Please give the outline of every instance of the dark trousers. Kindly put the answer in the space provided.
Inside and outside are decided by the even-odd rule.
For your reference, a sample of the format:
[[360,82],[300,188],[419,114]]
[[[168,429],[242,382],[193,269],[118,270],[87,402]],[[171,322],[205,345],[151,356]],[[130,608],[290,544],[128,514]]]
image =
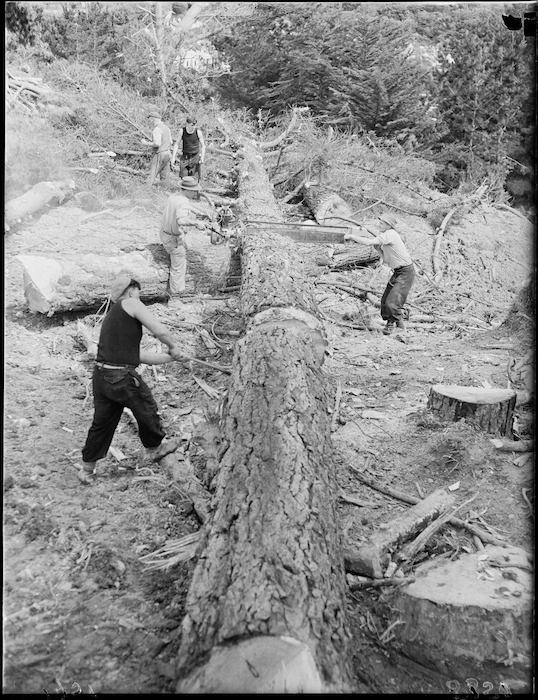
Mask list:
[[182,178],[186,176],[197,176],[200,180],[200,153],[194,154],[182,154],[180,157],[180,177]]
[[109,369],[96,367],[94,369],[92,382],[93,386],[94,416],[82,453],[83,462],[93,462],[106,456],[122,414],[124,407],[129,408],[137,420],[140,439],[143,445],[150,448],[159,446],[165,436],[157,406],[150,389],[133,368]]
[[394,270],[385,290],[381,300],[381,315],[384,320],[395,322],[403,320],[403,308],[415,277],[415,269],[413,264]]

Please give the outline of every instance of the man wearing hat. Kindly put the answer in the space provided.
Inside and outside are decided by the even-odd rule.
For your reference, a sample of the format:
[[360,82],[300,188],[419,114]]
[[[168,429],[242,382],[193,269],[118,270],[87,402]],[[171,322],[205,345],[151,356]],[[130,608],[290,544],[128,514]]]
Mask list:
[[201,166],[204,162],[205,154],[205,141],[201,130],[196,126],[196,122],[194,118],[189,116],[186,120],[185,126],[181,128],[177,139],[173,147],[171,163],[174,165],[178,150],[181,145],[180,166],[180,177],[191,176],[197,173],[197,181],[199,181],[201,176]]
[[403,308],[415,277],[415,268],[411,257],[401,237],[396,229],[397,221],[391,214],[383,214],[378,217],[379,221],[377,228],[366,224],[362,227],[374,235],[369,238],[360,235],[361,228],[352,227],[352,233],[344,235],[344,240],[350,240],[363,245],[373,245],[380,255],[383,262],[391,268],[393,273],[389,280],[381,300],[381,316],[386,321],[386,325],[382,332],[386,335],[391,334],[395,325],[400,331],[405,331],[404,313]]
[[143,145],[153,146],[153,155],[148,178],[148,183],[151,187],[154,183],[158,176],[164,184],[169,184],[171,177],[171,151],[172,139],[169,127],[162,122],[160,114],[153,110],[148,116],[153,129],[152,134],[152,141],[142,140]]
[[[93,386],[94,416],[82,453],[82,466],[77,475],[83,484],[90,484],[95,470],[96,462],[106,456],[125,406],[131,410],[138,424],[139,436],[149,455],[156,461],[179,446],[179,438],[164,441],[165,435],[157,406],[150,389],[136,370],[139,364],[157,364],[186,359],[167,329],[158,319],[154,317],[140,299],[140,283],[126,275],[120,275],[113,283],[110,294],[112,305],[102,324],[92,382]],[[157,353],[139,349],[144,327],[169,348],[167,352]]]
[[165,206],[161,220],[160,239],[165,249],[170,254],[170,266],[169,289],[171,296],[178,295],[185,291],[186,277],[186,254],[185,241],[186,227],[193,226],[200,230],[206,230],[205,225],[196,219],[195,213],[201,214],[205,213],[191,201],[199,196],[200,186],[194,177],[185,177],[180,182],[180,192],[169,196]]

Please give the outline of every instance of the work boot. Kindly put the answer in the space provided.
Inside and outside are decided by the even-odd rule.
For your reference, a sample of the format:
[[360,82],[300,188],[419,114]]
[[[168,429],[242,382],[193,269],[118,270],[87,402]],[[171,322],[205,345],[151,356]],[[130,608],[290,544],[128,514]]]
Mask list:
[[387,321],[386,325],[381,332],[385,335],[389,335],[393,332],[394,322],[389,320],[390,321]]
[[164,439],[158,447],[154,448],[146,448],[147,455],[154,461],[157,461],[161,459],[165,456],[175,451],[180,445],[181,441],[181,437],[173,437],[168,439]]
[[83,484],[87,485],[91,485],[93,482],[93,477],[95,476],[95,472],[96,462],[83,462],[82,466],[79,470],[77,474],[78,478]]

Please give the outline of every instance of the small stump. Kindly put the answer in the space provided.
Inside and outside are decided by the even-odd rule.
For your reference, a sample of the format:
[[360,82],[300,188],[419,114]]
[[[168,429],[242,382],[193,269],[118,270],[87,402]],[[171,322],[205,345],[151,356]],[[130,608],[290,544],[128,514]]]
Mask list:
[[512,437],[513,413],[517,396],[515,391],[507,389],[456,386],[436,384],[431,389],[427,404],[428,408],[447,421],[458,421],[464,418],[486,432],[494,435]]

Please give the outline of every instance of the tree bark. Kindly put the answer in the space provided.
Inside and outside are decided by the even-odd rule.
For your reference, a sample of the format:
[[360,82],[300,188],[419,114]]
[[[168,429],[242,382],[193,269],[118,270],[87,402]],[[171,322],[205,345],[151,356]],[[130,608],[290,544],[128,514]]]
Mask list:
[[[245,336],[236,344],[230,383],[221,421],[223,448],[218,468],[212,514],[205,530],[205,540],[187,597],[176,692],[345,692],[350,686],[349,660],[346,654],[345,581],[335,510],[337,494],[331,445],[328,390],[321,368],[324,357],[325,340],[312,291],[301,273],[301,262],[292,242],[271,231],[250,226],[244,236],[242,246],[243,281],[239,304],[248,324]],[[243,212],[278,221],[282,218],[272,195],[267,176],[252,146],[245,149],[239,183]]]
[[488,389],[477,387],[446,386],[438,384],[431,388],[427,404],[428,408],[439,415],[442,420],[457,421],[464,418],[485,432],[500,436],[512,437],[513,419],[513,412],[517,396],[515,391],[507,389]]
[[72,180],[63,181],[41,182],[32,187],[27,193],[12,200],[6,204],[4,218],[7,229],[15,223],[21,220],[28,215],[36,213],[48,205],[53,204],[60,204],[72,195],[76,186]]

